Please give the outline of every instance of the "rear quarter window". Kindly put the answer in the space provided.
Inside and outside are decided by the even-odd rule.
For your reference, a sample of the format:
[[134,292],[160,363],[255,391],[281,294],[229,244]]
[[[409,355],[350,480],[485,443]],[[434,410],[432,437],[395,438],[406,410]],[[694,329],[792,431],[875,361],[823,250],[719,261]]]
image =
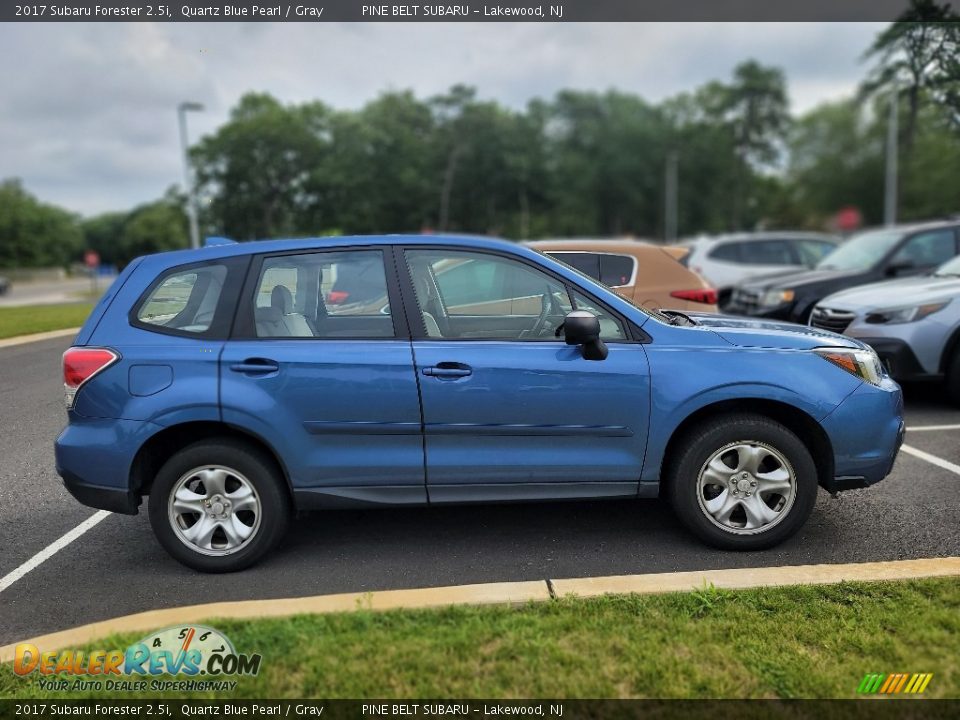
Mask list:
[[142,329],[168,334],[209,337],[216,336],[226,337],[233,314],[224,306],[232,304],[225,301],[235,296],[247,259],[232,258],[217,262],[199,263],[170,269],[161,274],[138,301],[130,313],[131,324]]
[[600,257],[600,280],[603,284],[614,287],[619,286],[625,286],[629,284],[634,273],[635,260],[631,257],[619,255],[603,254]]

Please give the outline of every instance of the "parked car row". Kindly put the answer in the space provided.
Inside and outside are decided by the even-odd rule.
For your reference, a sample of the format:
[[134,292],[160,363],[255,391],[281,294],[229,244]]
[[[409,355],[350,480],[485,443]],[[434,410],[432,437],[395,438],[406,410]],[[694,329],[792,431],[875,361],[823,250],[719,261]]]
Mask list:
[[[795,322],[857,338],[873,348],[895,380],[943,380],[950,398],[960,405],[960,231],[960,220],[946,220],[868,230],[855,235],[827,254],[810,269],[790,272],[782,270],[742,280],[732,288],[727,302],[720,309],[729,314]],[[760,246],[768,236],[757,234],[750,247]]]

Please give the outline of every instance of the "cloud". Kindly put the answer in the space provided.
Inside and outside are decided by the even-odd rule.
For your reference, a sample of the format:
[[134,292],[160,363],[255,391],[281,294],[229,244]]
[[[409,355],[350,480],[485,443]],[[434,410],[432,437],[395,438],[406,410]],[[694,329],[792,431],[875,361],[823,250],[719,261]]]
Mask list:
[[532,97],[549,97],[561,88],[629,90],[655,102],[710,80],[727,78],[736,64],[749,57],[785,69],[795,111],[851,93],[865,72],[859,58],[881,26],[865,23],[438,24],[207,23],[155,24],[10,24],[0,28],[0,62],[5,69],[0,80],[0,153],[3,176],[20,176],[30,190],[44,199],[85,214],[124,208],[156,198],[182,178],[175,110],[182,99],[204,102],[207,111],[189,115],[192,138],[214,130],[227,119],[231,107],[245,91],[268,91],[288,103],[319,99],[335,107],[356,108],[386,89],[412,88],[420,97],[440,93],[460,81],[477,87],[481,95],[520,108]]

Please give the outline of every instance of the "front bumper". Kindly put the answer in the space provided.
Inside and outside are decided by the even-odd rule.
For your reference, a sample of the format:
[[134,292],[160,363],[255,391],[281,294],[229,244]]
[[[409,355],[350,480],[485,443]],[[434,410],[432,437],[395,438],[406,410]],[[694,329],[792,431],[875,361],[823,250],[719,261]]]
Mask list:
[[821,422],[832,442],[834,453],[834,478],[821,484],[829,493],[871,486],[885,478],[891,471],[905,436],[902,392],[898,384],[889,378],[884,378],[880,386],[863,383]]
[[890,375],[900,381],[908,381],[938,379],[940,375],[933,375],[924,369],[910,345],[903,340],[895,338],[882,338],[857,336],[857,339],[872,347],[880,358]]

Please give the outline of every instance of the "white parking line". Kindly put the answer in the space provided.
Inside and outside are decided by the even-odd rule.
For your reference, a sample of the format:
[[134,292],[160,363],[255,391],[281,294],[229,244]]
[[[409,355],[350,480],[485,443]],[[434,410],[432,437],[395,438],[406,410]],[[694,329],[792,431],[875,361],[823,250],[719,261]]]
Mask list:
[[100,510],[52,543],[5,576],[0,579],[0,592],[2,592],[24,576],[80,537],[107,517],[113,513],[104,510]]
[[950,425],[936,425],[926,426],[908,427],[907,432],[924,431],[937,431],[956,430],[960,430],[960,424],[954,424]]
[[908,445],[904,444],[901,448],[902,451],[931,463],[937,466],[952,472],[956,474],[960,475],[960,466],[936,456]]

